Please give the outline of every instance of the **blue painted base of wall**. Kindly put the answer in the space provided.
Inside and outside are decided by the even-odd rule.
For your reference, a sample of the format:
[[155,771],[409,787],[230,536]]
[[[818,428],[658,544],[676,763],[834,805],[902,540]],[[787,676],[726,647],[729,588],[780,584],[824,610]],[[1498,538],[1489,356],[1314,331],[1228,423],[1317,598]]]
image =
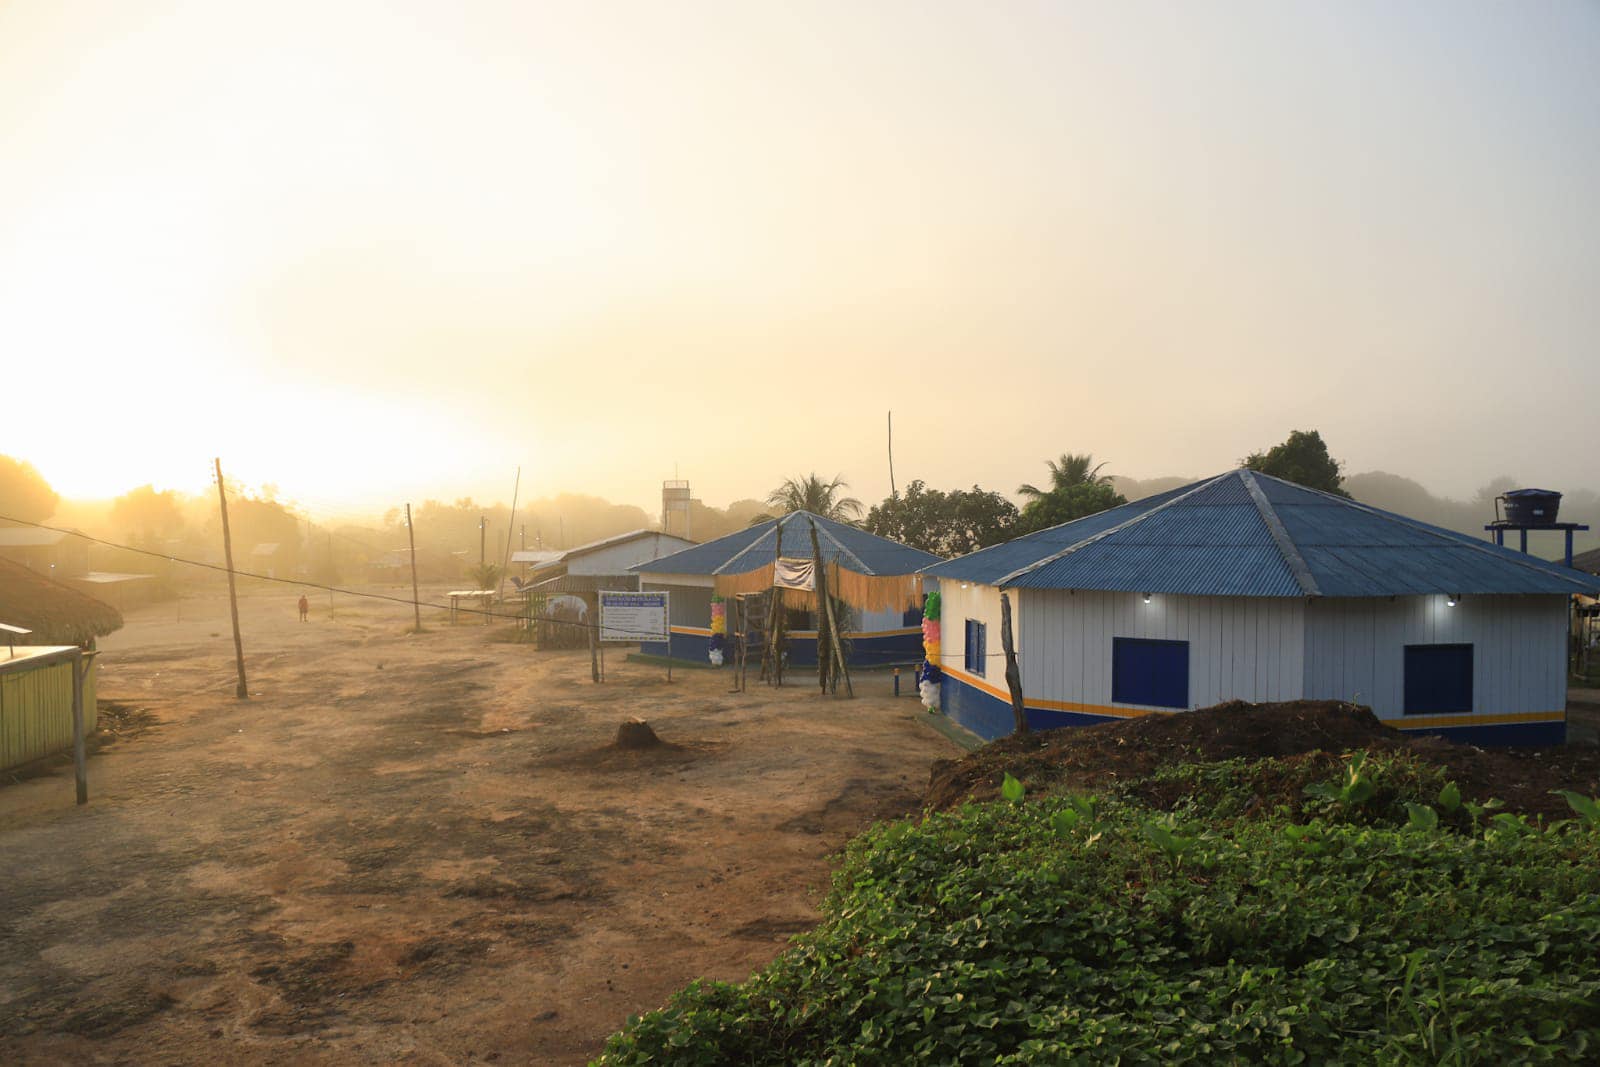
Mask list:
[[[1545,723],[1521,723],[1407,730],[1402,731],[1411,736],[1436,735],[1451,741],[1485,747],[1526,747],[1560,745],[1566,742],[1566,722]],[[1404,720],[1398,720],[1388,725],[1396,725]]]
[[[986,740],[992,740],[1011,735],[1015,724],[1010,703],[946,675],[941,690],[941,710],[954,721]],[[1433,734],[1452,741],[1487,747],[1517,746],[1522,747],[1558,745],[1565,742],[1565,722],[1523,723],[1436,728],[1403,732],[1414,735]],[[1119,717],[1031,708],[1025,709],[1030,727],[1039,730],[1120,721]],[[1386,724],[1397,728],[1404,720],[1392,720]]]
[[[946,675],[941,690],[941,710],[951,719],[986,740],[993,740],[1012,734],[1014,727],[1013,709],[1010,703]],[[1115,717],[1035,708],[1025,708],[1029,727],[1036,730],[1092,725],[1115,720]]]
[[[923,656],[920,632],[881,637],[857,638],[853,640],[849,660],[850,665],[866,668],[919,662]],[[674,633],[671,644],[671,657],[676,660],[706,663],[710,638],[705,635],[679,634]],[[788,643],[788,663],[791,668],[813,666],[817,663],[816,640],[812,638],[791,637]],[[664,642],[640,642],[641,654],[666,657],[668,645]],[[725,662],[732,663],[732,652],[731,648],[725,650]],[[754,657],[759,661],[759,653],[753,652]]]

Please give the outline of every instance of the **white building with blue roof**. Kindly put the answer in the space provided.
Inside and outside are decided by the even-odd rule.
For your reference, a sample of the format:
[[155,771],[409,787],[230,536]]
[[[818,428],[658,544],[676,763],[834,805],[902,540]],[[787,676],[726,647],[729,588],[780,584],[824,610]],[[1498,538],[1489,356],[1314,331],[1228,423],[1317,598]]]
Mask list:
[[943,710],[986,739],[1010,733],[1013,719],[1000,651],[1000,592],[1009,593],[1027,716],[1035,728],[1084,724],[1151,713],[1189,710],[1227,701],[1343,700],[1367,705],[1391,726],[1482,743],[1552,744],[1565,738],[1567,620],[1571,594],[1600,594],[1600,578],[1350,500],[1240,469],[929,567],[924,573],[940,580],[943,636]]

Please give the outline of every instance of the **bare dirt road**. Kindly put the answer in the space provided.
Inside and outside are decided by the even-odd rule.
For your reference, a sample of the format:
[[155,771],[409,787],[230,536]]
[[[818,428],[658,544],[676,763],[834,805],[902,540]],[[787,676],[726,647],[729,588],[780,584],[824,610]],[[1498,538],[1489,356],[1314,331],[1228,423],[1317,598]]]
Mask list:
[[[70,768],[0,787],[0,1062],[584,1062],[623,1021],[699,975],[739,980],[780,952],[786,937],[811,925],[834,850],[873,820],[913,810],[932,761],[956,749],[919,720],[915,700],[892,700],[883,676],[865,682],[878,695],[826,700],[808,686],[730,694],[727,672],[679,670],[670,686],[659,669],[609,655],[607,684],[591,685],[587,652],[541,652],[489,639],[496,628],[430,622],[431,632],[408,637],[409,607],[346,604],[330,619],[325,597],[301,625],[291,592],[247,595],[243,613],[253,699],[235,701],[225,599],[214,597],[141,609],[103,647],[100,693],[151,724],[91,758],[91,804],[74,807]],[[608,747],[619,722],[645,716],[672,748],[632,753]]]

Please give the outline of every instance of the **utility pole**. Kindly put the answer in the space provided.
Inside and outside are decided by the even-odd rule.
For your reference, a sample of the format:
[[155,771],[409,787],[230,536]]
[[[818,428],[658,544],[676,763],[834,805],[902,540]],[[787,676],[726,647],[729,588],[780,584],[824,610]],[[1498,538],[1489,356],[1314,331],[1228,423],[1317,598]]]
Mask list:
[[408,501],[406,505],[406,521],[410,551],[410,558],[413,592],[413,598],[415,622],[415,631],[421,633],[420,609],[417,576],[414,533],[414,529],[411,517],[411,507]]
[[331,531],[327,536],[330,613],[330,619],[333,615],[334,609],[334,592],[333,587],[336,583],[335,578],[334,551]]
[[888,455],[889,475],[891,483],[891,497],[897,497],[894,474],[892,446],[892,410],[888,414]]
[[229,590],[233,637],[236,654],[237,673],[236,698],[248,699],[248,692],[237,604],[236,583],[231,546],[231,538],[224,481],[219,457],[215,459],[215,467],[219,496]]
[[486,516],[480,516],[480,566],[486,562]]

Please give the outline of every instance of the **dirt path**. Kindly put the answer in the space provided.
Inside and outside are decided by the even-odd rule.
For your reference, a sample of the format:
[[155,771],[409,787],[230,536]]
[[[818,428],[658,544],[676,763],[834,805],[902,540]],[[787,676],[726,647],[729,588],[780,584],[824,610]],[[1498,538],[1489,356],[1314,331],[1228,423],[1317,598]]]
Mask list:
[[[405,637],[408,608],[315,606],[312,623],[296,623],[293,592],[248,596],[244,614],[253,700],[235,702],[224,600],[145,608],[104,645],[100,695],[150,711],[158,724],[91,760],[91,805],[74,808],[70,770],[0,788],[0,1061],[146,1062],[583,1062],[628,1015],[652,1007],[696,975],[738,980],[779,952],[787,936],[812,924],[831,852],[870,821],[913,809],[932,760],[957,750],[921,723],[913,700],[822,700],[806,688],[729,694],[727,673],[680,670],[669,687],[659,669],[608,658],[608,684],[590,684],[587,653],[543,652],[487,640],[491,627],[464,626]],[[636,754],[606,748],[618,722],[641,714],[676,748]]]

